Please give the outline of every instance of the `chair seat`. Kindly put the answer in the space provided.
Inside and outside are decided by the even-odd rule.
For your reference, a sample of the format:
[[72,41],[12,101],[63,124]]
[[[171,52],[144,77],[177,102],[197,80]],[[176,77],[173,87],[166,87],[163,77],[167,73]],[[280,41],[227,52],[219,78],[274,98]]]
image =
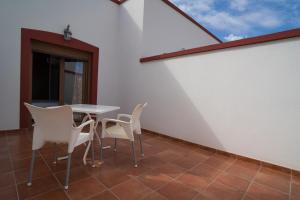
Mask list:
[[87,133],[81,132],[79,135],[77,140],[75,146],[77,146],[86,142],[89,141],[89,133]]
[[131,140],[130,139],[126,133],[123,127],[119,125],[116,125],[112,126],[108,128],[106,128],[105,133],[105,137],[109,137],[123,139],[127,139]]

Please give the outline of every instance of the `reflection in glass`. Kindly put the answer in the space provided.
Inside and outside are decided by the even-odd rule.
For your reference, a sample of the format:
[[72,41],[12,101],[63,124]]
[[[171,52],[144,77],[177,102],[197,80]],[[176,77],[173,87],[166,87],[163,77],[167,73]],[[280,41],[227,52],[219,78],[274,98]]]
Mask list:
[[84,67],[85,63],[82,61],[74,60],[70,59],[66,59],[65,61],[64,76],[64,104],[76,104],[83,103],[83,89]]

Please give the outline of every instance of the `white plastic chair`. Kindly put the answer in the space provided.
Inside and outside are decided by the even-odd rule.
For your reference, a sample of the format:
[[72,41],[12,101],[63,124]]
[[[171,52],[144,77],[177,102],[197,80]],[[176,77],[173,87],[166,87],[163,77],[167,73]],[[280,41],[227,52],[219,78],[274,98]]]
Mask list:
[[[110,119],[106,118],[102,119],[102,133],[101,138],[107,138],[105,137],[114,138],[115,142],[114,151],[116,151],[117,141],[117,139],[125,139],[130,140],[131,144],[132,151],[132,155],[134,162],[134,166],[137,167],[137,162],[135,153],[134,142],[134,133],[138,135],[140,142],[141,155],[144,156],[143,148],[142,144],[141,129],[140,117],[143,110],[147,105],[147,103],[143,104],[138,104],[134,109],[131,115],[127,114],[118,114],[117,119]],[[102,160],[103,146],[103,140],[101,139],[100,155],[100,159]],[[117,124],[116,125],[108,127],[107,126],[107,122],[114,122]],[[123,121],[119,119],[123,118],[121,117],[129,119],[129,121]]]
[[[64,143],[68,143],[67,169],[64,189],[68,189],[69,180],[70,172],[71,159],[71,155],[75,147],[81,144],[88,142],[88,145],[84,154],[83,161],[86,165],[86,157],[91,144],[92,146],[92,162],[94,162],[93,139],[94,120],[89,120],[77,127],[73,127],[73,114],[72,110],[70,106],[61,106],[49,108],[43,108],[34,106],[27,103],[24,103],[30,112],[35,123],[34,124],[32,147],[32,158],[30,166],[29,176],[27,185],[30,186],[32,185],[32,176],[34,165],[36,150],[40,149],[47,142],[54,142],[55,144]],[[84,126],[90,125],[89,132],[81,132]],[[57,159],[55,155],[55,163]]]

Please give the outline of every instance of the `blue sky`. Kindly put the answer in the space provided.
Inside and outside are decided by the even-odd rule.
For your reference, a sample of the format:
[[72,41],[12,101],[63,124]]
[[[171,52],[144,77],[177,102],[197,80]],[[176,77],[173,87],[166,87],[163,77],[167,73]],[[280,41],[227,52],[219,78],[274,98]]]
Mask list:
[[219,38],[224,41],[228,41],[251,37],[292,29],[300,27],[300,0],[170,0],[180,8]]

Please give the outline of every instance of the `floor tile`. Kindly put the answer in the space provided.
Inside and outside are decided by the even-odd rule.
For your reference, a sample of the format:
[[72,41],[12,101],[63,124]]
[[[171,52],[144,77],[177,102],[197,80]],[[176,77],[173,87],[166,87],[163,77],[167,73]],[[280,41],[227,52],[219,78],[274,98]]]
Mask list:
[[276,170],[265,167],[262,167],[260,171],[257,174],[255,180],[255,182],[261,183],[279,190],[285,193],[289,193],[290,189],[290,181],[291,176],[288,174],[284,173],[281,171]]
[[158,190],[159,193],[170,200],[179,200],[177,199],[184,200],[189,200],[195,197],[195,196],[199,193],[194,190],[176,181],[174,181],[170,182],[170,183]]
[[168,199],[157,192],[153,192],[151,193],[141,200],[168,200]]
[[[30,159],[32,155],[32,150],[30,149],[28,150],[24,150],[24,151],[13,154],[12,155],[12,160],[15,161],[19,160],[28,159],[28,158]],[[37,153],[36,156],[37,157],[41,156]]]
[[226,173],[222,173],[215,181],[223,184],[227,186],[231,187],[236,190],[238,190],[242,192],[245,192],[247,189],[250,183],[250,182],[246,180],[230,174]]
[[223,170],[227,169],[235,160],[235,158],[228,156],[227,156],[220,154],[215,154],[213,155],[204,162],[206,164],[218,169]]
[[79,200],[81,199],[90,197],[105,190],[105,187],[94,178],[90,178],[92,177],[85,179],[70,184],[69,188],[67,192],[70,197],[74,200]]
[[255,163],[248,162],[243,160],[236,160],[233,164],[233,165],[228,168],[227,171],[227,172],[236,176],[238,176],[245,179],[249,180],[249,181],[255,176],[259,169],[260,165]]
[[288,195],[281,192],[270,187],[255,183],[251,185],[247,193],[247,195],[248,195],[256,200],[288,200],[289,198],[289,196]]
[[[15,160],[13,163],[13,169],[16,170],[25,169],[29,169],[31,161],[31,158],[25,158],[27,159]],[[35,160],[34,164],[34,168],[45,167],[46,167],[46,165],[44,161],[43,161],[41,157],[37,157]]]
[[163,151],[157,154],[156,153],[156,157],[157,157],[162,160],[166,162],[171,162],[181,158],[184,155],[181,153],[179,153],[176,151],[168,149],[168,150]]
[[164,174],[161,173],[158,169],[154,169],[138,177],[139,180],[145,185],[149,187],[154,190],[155,190],[165,185],[171,181],[172,179],[168,176]]
[[110,192],[106,190],[106,191],[103,192],[99,194],[94,196],[91,198],[88,199],[91,200],[118,200],[118,198]]
[[295,183],[292,183],[291,186],[291,195],[293,199],[299,199],[300,200],[300,185]]
[[65,193],[63,189],[56,189],[42,194],[40,195],[35,196],[30,200],[68,200],[68,198]]
[[32,184],[29,188],[27,185],[27,183],[18,184],[18,188],[19,194],[20,199],[23,199],[35,196],[36,195],[49,191],[59,187],[59,185],[55,179],[51,176],[46,176],[48,177],[44,177],[33,180]]
[[177,165],[170,163],[165,163],[165,164],[160,166],[157,168],[156,169],[162,174],[166,175],[170,177],[175,178],[183,174],[185,170],[185,169]]
[[[151,192],[150,188],[146,187],[145,185],[138,181],[134,179],[129,179],[129,180],[122,183],[112,188],[112,192],[117,195],[119,199],[124,200],[130,200],[141,199],[146,196]],[[130,193],[129,191],[130,189]]]
[[201,155],[206,157],[207,158],[208,158],[215,154],[216,152],[212,150],[210,150],[204,149],[198,146],[197,145],[194,149],[193,147],[193,151],[194,151],[201,154]]
[[201,190],[205,190],[212,181],[213,181],[215,177],[221,173],[221,171],[217,169],[204,164],[202,165],[200,165],[194,169],[185,173],[177,179],[180,181],[180,182],[195,189]]
[[300,185],[300,175],[295,175],[293,172],[292,177],[292,182],[297,184]]
[[189,152],[175,160],[172,161],[172,163],[177,165],[183,168],[188,169],[189,169],[200,163],[201,163],[208,159],[208,157],[196,152],[192,151],[187,151]]
[[14,185],[14,181],[13,172],[10,172],[6,173],[0,174],[0,189],[4,187],[8,187],[9,186]]
[[244,192],[243,192],[232,187],[230,187],[221,183],[217,181],[217,182],[212,183],[208,188],[206,192],[211,196],[211,199],[215,199],[230,200],[240,200],[243,196]]
[[[85,168],[81,167],[76,167],[78,168],[71,168],[70,174],[70,178],[69,183],[73,183],[73,182],[81,180],[85,178],[89,177],[91,176],[87,173]],[[66,184],[65,183],[66,171],[62,171],[55,174],[55,175],[62,185]]]
[[9,172],[13,170],[13,168],[11,164],[10,159],[7,157],[8,158],[0,159],[1,166],[0,164],[0,173],[5,173]]
[[152,168],[152,169],[160,167],[164,165],[165,164],[167,163],[162,159],[158,158],[160,157],[152,156],[148,156],[150,157],[145,157],[147,158],[142,159],[139,161],[139,165],[146,166],[144,167]]
[[245,195],[243,199],[244,200],[257,200],[255,198],[248,195]]
[[3,200],[16,200],[18,199],[17,195],[16,188],[15,186],[8,186],[10,187],[1,188],[0,191],[0,199]]
[[[40,177],[47,176],[51,175],[51,172],[46,165],[42,165],[38,166],[34,166],[33,173],[33,179],[39,178]],[[27,168],[20,169],[16,171],[14,171],[15,176],[17,185],[19,183],[26,182],[28,178],[29,172],[29,167],[25,167]]]
[[118,168],[103,164],[100,168],[99,170],[100,170],[99,174],[96,177],[99,181],[103,183],[106,187],[110,188],[116,185],[128,180],[129,178],[125,169]]

